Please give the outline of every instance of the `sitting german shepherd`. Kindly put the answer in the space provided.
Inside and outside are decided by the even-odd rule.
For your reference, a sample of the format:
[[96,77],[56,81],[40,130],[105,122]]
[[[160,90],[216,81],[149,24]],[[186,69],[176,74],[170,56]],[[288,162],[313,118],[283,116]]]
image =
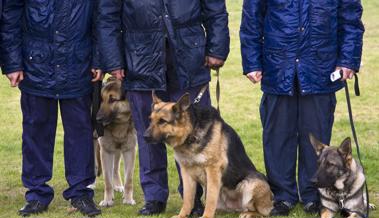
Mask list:
[[[133,176],[135,164],[136,144],[137,144],[136,131],[131,116],[131,112],[129,103],[125,97],[124,91],[122,88],[122,82],[112,77],[110,77],[104,85],[101,92],[102,102],[99,110],[97,114],[97,118],[98,122],[103,124],[104,128],[104,136],[98,138],[100,148],[99,152],[101,153],[95,156],[100,157],[101,163],[105,183],[104,198],[100,203],[100,206],[112,206],[113,204],[114,190],[124,192],[123,203],[126,204],[134,205],[135,201],[133,198]],[[120,157],[123,156],[124,164],[125,183],[122,188],[120,186],[122,183],[120,178],[119,171]]]
[[337,212],[341,212],[344,217],[355,218],[364,217],[367,212],[366,202],[367,203],[365,191],[364,190],[365,177],[362,166],[352,157],[351,139],[347,138],[342,142],[339,148],[327,146],[319,141],[311,134],[310,136],[310,140],[318,156],[319,167],[312,181],[319,189],[321,197],[322,210],[321,211],[321,218],[332,218]]
[[202,218],[213,218],[217,209],[237,212],[241,212],[240,218],[247,218],[269,214],[273,206],[272,193],[264,175],[258,172],[246,153],[243,145],[238,135],[220,116],[214,107],[204,108],[190,102],[190,98],[188,93],[182,96],[177,103],[169,102],[162,102],[153,92],[153,101],[150,126],[144,134],[145,140],[151,143],[165,142],[174,149],[175,159],[179,162],[183,179],[184,193],[183,206],[177,218],[187,218],[193,207],[197,181],[206,189],[206,199],[205,210]]

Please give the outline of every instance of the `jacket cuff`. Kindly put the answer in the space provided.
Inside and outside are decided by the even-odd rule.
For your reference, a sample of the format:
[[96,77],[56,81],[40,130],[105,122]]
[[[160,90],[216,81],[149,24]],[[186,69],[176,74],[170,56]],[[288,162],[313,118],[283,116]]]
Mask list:
[[343,67],[356,71],[354,72],[359,72],[360,66],[360,62],[356,63],[352,63],[347,61],[337,61],[337,62],[336,66],[339,67]]
[[3,66],[2,69],[2,74],[6,75],[12,73],[19,71],[24,71],[24,68],[22,67],[17,66],[19,67],[9,67]]
[[263,70],[261,66],[250,66],[248,67],[244,67],[243,70],[243,75],[247,75],[247,74],[255,71],[259,71],[263,72]]
[[112,71],[121,69],[125,69],[125,67],[121,65],[119,66],[108,67],[103,69],[103,73],[110,73]]
[[206,56],[207,54],[207,56],[215,58],[220,59],[224,61],[226,61],[226,57],[222,55],[215,54],[213,53],[207,52]]

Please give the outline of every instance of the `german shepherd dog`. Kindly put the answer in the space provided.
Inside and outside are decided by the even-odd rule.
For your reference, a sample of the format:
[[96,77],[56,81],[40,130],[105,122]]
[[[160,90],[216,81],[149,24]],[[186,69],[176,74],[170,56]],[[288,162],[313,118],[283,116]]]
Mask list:
[[343,216],[351,218],[365,217],[364,214],[367,214],[366,202],[366,196],[364,190],[365,177],[362,166],[352,157],[351,138],[346,138],[339,147],[330,147],[318,141],[311,133],[310,140],[318,156],[318,169],[311,181],[318,187],[321,197],[321,202],[322,206],[321,213],[321,218],[332,218],[337,212],[341,212]]
[[[114,190],[124,192],[123,197],[123,203],[126,204],[134,205],[135,201],[133,198],[133,176],[135,164],[136,145],[137,141],[136,136],[136,131],[131,116],[131,110],[128,101],[126,100],[124,91],[122,88],[122,82],[112,77],[110,77],[104,85],[101,92],[102,101],[96,118],[98,122],[103,124],[104,128],[104,136],[97,138],[100,146],[99,152],[101,153],[95,156],[100,156],[101,165],[105,183],[104,198],[99,205],[104,207],[113,205]],[[120,159],[122,155],[124,162],[125,183],[121,189],[122,183],[120,178],[119,169]]]
[[240,218],[247,218],[269,214],[273,206],[272,193],[264,175],[258,172],[246,153],[240,138],[237,134],[220,116],[214,107],[203,108],[195,104],[191,104],[189,94],[185,94],[176,102],[163,102],[153,93],[153,101],[150,125],[144,134],[145,140],[151,143],[165,142],[174,149],[174,155],[180,166],[183,179],[184,193],[183,206],[176,218],[184,218],[189,216],[193,207],[197,181],[206,189],[206,197],[205,210],[202,218],[213,218],[217,209],[226,211],[241,212]]

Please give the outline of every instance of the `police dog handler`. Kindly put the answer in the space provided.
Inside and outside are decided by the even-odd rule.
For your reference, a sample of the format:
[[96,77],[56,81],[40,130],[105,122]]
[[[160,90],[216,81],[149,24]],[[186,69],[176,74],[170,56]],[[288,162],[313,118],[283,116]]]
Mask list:
[[[263,93],[260,110],[263,132],[264,156],[268,179],[274,194],[275,204],[271,216],[287,215],[301,198],[306,213],[318,213],[319,199],[317,188],[310,181],[317,168],[317,158],[314,150],[309,140],[309,133],[313,133],[323,144],[329,144],[331,137],[336,101],[335,92],[343,87],[343,81],[332,82],[329,77],[336,69],[344,71],[342,80],[351,79],[355,73],[359,71],[362,51],[362,40],[364,29],[361,21],[362,9],[360,0],[244,0],[242,22],[240,32],[241,46],[244,74],[254,83],[260,82]],[[296,164],[298,160],[298,182],[296,182]]]
[[97,61],[92,34],[92,23],[94,12],[94,1],[50,0],[4,0],[1,27],[1,41],[2,71],[10,79],[11,86],[21,88],[21,106],[23,117],[22,152],[22,181],[27,191],[25,195],[26,205],[18,212],[23,216],[32,215],[46,211],[54,196],[54,190],[47,183],[52,177],[55,136],[56,132],[58,111],[59,105],[64,129],[64,143],[65,175],[69,186],[63,193],[64,198],[71,201],[71,205],[86,215],[93,216],[101,213],[93,201],[94,191],[86,187],[95,181],[91,118],[90,114],[92,82],[101,79],[102,75]]
[[[157,90],[157,95],[162,99],[168,101],[175,101],[186,92],[191,93],[191,99],[195,98],[201,87],[210,81],[210,68],[218,68],[222,66],[229,52],[228,16],[225,5],[225,0],[161,0],[157,1],[145,0],[130,1],[126,0],[100,0],[97,28],[99,37],[101,57],[105,70],[120,79],[124,79],[124,86],[131,105],[133,118],[136,125],[139,149],[140,179],[145,199],[145,206],[139,211],[139,215],[148,215],[162,213],[165,209],[169,193],[168,186],[167,163],[166,149],[164,144],[149,144],[144,141],[143,134],[149,125],[149,116],[151,112],[152,99],[151,90]],[[203,207],[200,200],[202,190],[199,186],[196,199],[194,214],[202,215]],[[210,105],[209,93],[206,93],[199,104],[206,106]],[[178,190],[182,193],[182,185]]]

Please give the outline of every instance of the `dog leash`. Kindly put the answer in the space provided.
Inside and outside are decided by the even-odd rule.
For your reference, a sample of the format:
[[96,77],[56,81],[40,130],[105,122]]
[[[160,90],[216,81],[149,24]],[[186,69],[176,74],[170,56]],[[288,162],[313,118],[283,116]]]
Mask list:
[[101,97],[102,81],[98,81],[93,84],[92,103],[92,111],[91,116],[92,120],[92,124],[97,133],[98,137],[100,137],[104,135],[104,130],[103,125],[96,120],[96,117],[98,112],[100,108],[101,101]]
[[[358,138],[357,136],[353,118],[352,108],[351,103],[348,85],[347,81],[344,81],[346,100],[348,109],[350,124],[353,137],[354,141],[356,145],[357,155],[360,163],[363,169],[363,173],[365,174],[365,172],[360,153],[360,147],[358,142]],[[369,206],[369,193],[368,189],[367,180],[365,180],[364,186],[365,184],[366,200],[366,204],[367,214],[362,217],[367,218],[369,217],[370,204]],[[355,81],[354,82],[354,88],[355,94],[356,96],[360,96],[359,82],[357,74],[354,74]]]
[[[220,103],[220,71],[218,67],[216,70],[217,83],[216,81],[216,96],[217,106],[217,110],[220,114],[219,101]],[[203,86],[197,96],[194,100],[193,104],[198,104],[203,96],[206,90],[208,89],[209,85],[210,84],[207,84]]]

